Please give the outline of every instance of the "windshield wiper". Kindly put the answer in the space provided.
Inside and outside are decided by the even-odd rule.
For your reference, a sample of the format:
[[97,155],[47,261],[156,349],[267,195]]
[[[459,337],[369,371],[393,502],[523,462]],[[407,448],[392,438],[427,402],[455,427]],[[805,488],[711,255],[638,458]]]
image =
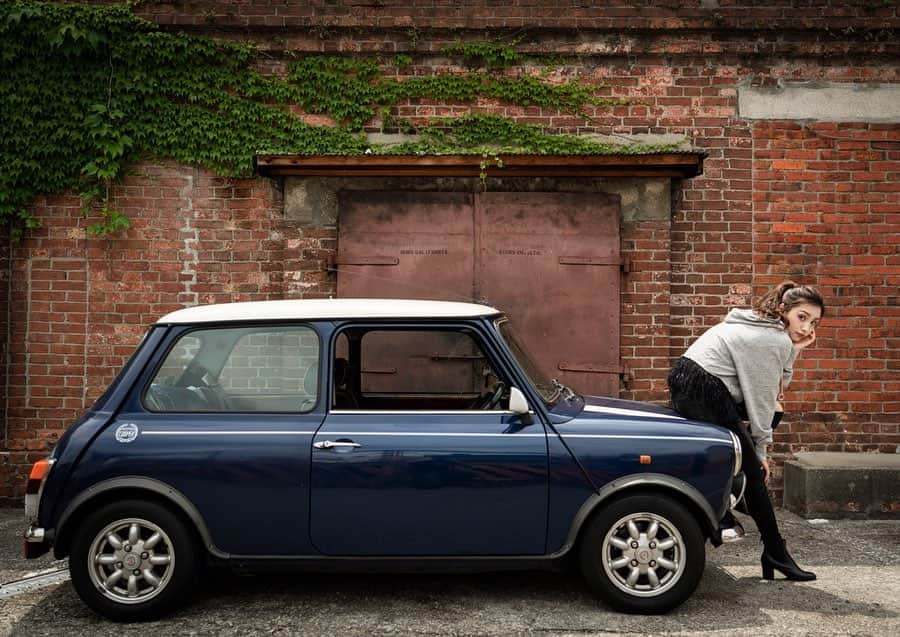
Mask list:
[[556,389],[560,392],[565,392],[566,394],[565,399],[567,402],[573,399],[576,395],[574,391],[569,387],[563,384],[556,378],[552,378],[551,381]]

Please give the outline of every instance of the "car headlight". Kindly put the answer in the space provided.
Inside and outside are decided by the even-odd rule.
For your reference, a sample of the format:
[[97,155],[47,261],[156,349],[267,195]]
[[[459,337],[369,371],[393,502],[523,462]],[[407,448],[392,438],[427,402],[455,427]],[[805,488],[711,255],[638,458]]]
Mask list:
[[739,437],[734,432],[728,431],[730,433],[735,454],[733,471],[733,475],[736,476],[740,473],[741,469],[743,456],[742,449]]

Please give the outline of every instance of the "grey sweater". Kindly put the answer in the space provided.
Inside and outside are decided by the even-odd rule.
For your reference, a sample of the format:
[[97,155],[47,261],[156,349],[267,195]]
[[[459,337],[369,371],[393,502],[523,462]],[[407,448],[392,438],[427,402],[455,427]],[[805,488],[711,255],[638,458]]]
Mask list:
[[750,433],[760,460],[765,460],[767,447],[772,439],[771,424],[779,391],[780,380],[786,386],[792,375],[792,367],[796,354],[791,340],[780,320],[760,317],[750,310],[732,309],[722,322],[706,331],[689,347],[684,356],[699,364],[706,371],[722,380],[733,398],[745,404],[750,422]]

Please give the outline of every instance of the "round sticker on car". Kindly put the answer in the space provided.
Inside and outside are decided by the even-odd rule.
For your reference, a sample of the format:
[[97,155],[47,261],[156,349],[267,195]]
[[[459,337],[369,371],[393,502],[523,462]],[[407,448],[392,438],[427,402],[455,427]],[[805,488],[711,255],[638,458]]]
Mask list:
[[139,434],[139,429],[137,425],[133,423],[125,423],[118,427],[115,432],[115,437],[118,442],[123,443],[129,443],[135,440]]

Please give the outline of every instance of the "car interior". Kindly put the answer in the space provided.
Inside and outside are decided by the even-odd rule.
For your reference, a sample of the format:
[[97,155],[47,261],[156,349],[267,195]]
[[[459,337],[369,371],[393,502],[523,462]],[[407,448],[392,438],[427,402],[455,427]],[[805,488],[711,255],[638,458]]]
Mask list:
[[333,367],[333,391],[332,408],[338,410],[503,410],[509,399],[509,384],[502,379],[480,346],[476,336],[467,330],[392,328],[347,328],[336,337]]

